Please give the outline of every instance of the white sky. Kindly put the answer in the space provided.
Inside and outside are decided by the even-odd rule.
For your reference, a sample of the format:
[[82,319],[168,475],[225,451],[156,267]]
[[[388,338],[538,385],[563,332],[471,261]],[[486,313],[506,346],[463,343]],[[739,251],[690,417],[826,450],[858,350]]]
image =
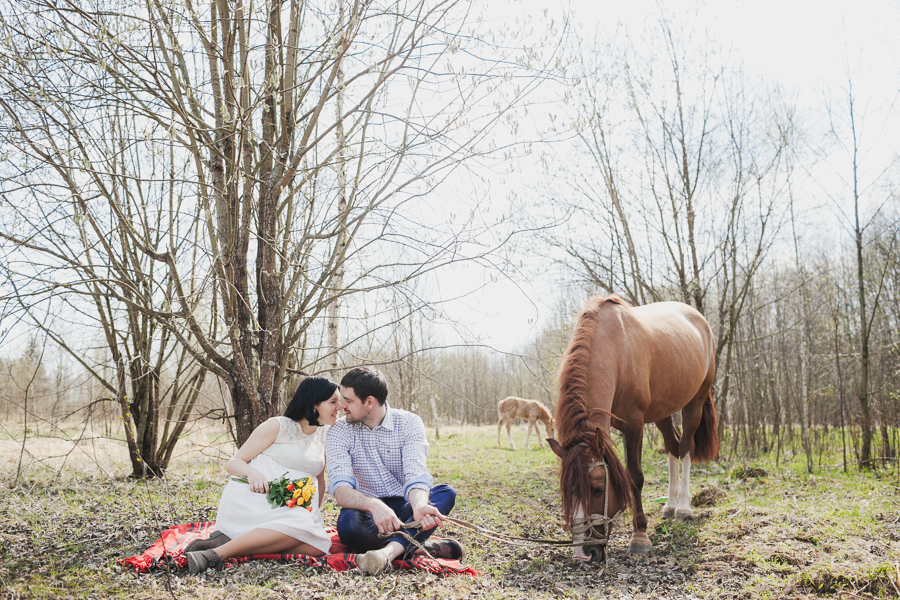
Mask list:
[[[576,26],[591,38],[595,27],[603,34],[621,26],[636,39],[644,28],[653,27],[661,17],[660,3],[666,12],[678,10],[674,18],[681,27],[691,26],[698,38],[709,36],[734,64],[743,64],[747,74],[784,87],[786,98],[794,98],[800,107],[822,111],[826,96],[835,94],[852,76],[854,92],[867,101],[864,109],[883,110],[896,103],[900,80],[900,2],[887,0],[844,1],[834,0],[740,0],[657,2],[649,0],[577,0],[571,3]],[[443,288],[457,294],[463,286],[476,288],[488,281],[481,290],[447,308],[481,341],[497,349],[510,352],[533,336],[554,303],[554,290],[544,280],[512,282],[503,279],[491,284],[489,275],[471,267],[441,278]],[[489,21],[513,21],[512,15],[540,15],[547,3],[541,0],[493,0]],[[896,154],[897,148],[890,133],[885,134],[891,152]],[[503,194],[497,191],[491,197],[501,198]]]
[[[681,27],[691,26],[699,37],[707,35],[751,74],[786,87],[787,97],[795,97],[801,106],[822,107],[827,93],[846,84],[849,73],[853,78],[855,90],[881,107],[895,102],[900,85],[900,0],[682,0],[657,3],[652,0],[573,0],[570,5],[578,30],[591,37],[596,27],[602,36],[622,27],[639,39],[640,32],[655,25],[661,17],[660,3],[666,12],[678,10],[674,17]],[[436,294],[446,300],[468,290],[478,290],[444,307],[458,322],[465,324],[470,334],[465,341],[480,341],[498,350],[511,351],[533,337],[556,302],[557,290],[550,283],[550,275],[510,281],[471,264],[443,274],[435,285]],[[486,26],[514,28],[529,15],[537,35],[543,19],[560,16],[561,6],[542,0],[474,0],[474,5],[488,12]],[[532,165],[513,166],[514,177],[492,181],[489,197],[501,203],[508,193],[504,186],[514,186],[525,177],[541,177]],[[456,334],[442,329],[439,333],[452,343]],[[547,18],[542,15],[547,5],[553,5]]]

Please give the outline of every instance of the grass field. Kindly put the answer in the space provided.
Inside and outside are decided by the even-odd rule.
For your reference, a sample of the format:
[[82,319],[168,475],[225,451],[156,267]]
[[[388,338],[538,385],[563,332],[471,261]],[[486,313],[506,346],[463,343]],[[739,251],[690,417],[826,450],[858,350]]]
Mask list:
[[[570,560],[569,551],[540,546],[512,547],[451,526],[446,532],[463,541],[467,554],[464,562],[482,572],[477,578],[399,571],[372,579],[355,572],[332,573],[267,562],[255,562],[194,577],[179,569],[140,575],[121,568],[116,560],[142,552],[167,525],[214,519],[219,492],[226,478],[222,466],[232,449],[216,440],[214,432],[201,431],[186,440],[165,481],[128,480],[124,456],[114,443],[82,442],[81,447],[57,448],[49,441],[34,440],[20,465],[18,441],[0,439],[2,490],[0,494],[0,595],[4,598],[285,598],[290,600],[440,598],[526,599],[562,598],[900,598],[900,484],[896,470],[862,474],[827,468],[807,476],[801,458],[775,467],[763,460],[733,465],[725,461],[694,467],[692,491],[706,504],[695,508],[695,519],[684,523],[662,522],[660,500],[666,493],[665,457],[648,443],[644,459],[646,479],[644,494],[654,548],[648,556],[627,555],[627,529],[620,527],[612,539],[606,565],[581,565]],[[470,428],[442,430],[438,441],[431,436],[430,465],[436,481],[453,484],[460,494],[454,516],[490,529],[521,536],[562,538],[555,456],[546,448],[524,450],[524,427],[516,427],[517,451],[497,447],[495,427]],[[338,513],[333,504],[326,503],[326,520],[332,523]]]

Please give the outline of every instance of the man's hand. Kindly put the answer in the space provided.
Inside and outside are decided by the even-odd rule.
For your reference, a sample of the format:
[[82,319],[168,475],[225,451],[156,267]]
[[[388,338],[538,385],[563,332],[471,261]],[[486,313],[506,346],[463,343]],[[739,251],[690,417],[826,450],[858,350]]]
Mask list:
[[429,504],[426,504],[421,506],[414,508],[413,513],[414,520],[420,521],[423,530],[429,530],[444,525],[445,516],[435,507]]
[[372,516],[374,522],[380,534],[390,533],[401,528],[402,523],[396,515],[394,511],[383,502],[377,499],[371,499],[369,510]]
[[423,530],[429,530],[443,525],[445,517],[439,510],[428,502],[429,496],[429,492],[422,489],[417,488],[410,490],[408,498],[413,511],[413,519],[420,522]]

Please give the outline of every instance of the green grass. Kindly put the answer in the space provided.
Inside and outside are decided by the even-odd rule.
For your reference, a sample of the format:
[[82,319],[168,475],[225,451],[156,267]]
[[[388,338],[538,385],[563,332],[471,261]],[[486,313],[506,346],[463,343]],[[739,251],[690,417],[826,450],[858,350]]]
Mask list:
[[[164,527],[179,523],[214,519],[219,492],[226,479],[216,452],[204,448],[176,463],[164,481],[130,481],[126,464],[111,477],[83,468],[58,472],[31,463],[25,480],[11,486],[11,473],[2,474],[4,488],[0,495],[0,598],[229,598],[352,599],[473,597],[486,599],[613,598],[743,598],[898,597],[900,554],[900,496],[895,472],[858,473],[827,468],[808,475],[803,456],[786,463],[783,453],[777,466],[767,455],[745,462],[725,462],[694,466],[692,492],[715,488],[713,505],[695,508],[695,519],[683,523],[661,520],[662,502],[647,502],[666,495],[667,460],[648,442],[644,457],[645,479],[644,497],[653,549],[647,557],[627,555],[628,529],[619,528],[610,541],[608,564],[586,566],[570,560],[569,551],[536,545],[516,546],[487,539],[453,524],[445,532],[462,540],[467,552],[465,562],[483,573],[476,578],[436,576],[417,572],[395,572],[373,579],[354,572],[330,573],[261,561],[193,577],[178,569],[141,575],[122,569],[117,560],[143,551]],[[495,427],[443,429],[440,439],[430,438],[429,463],[436,482],[452,483],[460,495],[453,516],[490,530],[526,537],[563,538],[557,479],[558,460],[547,447],[524,449],[524,427],[513,433],[518,450],[497,447]],[[325,519],[333,524],[339,509],[326,502]]]

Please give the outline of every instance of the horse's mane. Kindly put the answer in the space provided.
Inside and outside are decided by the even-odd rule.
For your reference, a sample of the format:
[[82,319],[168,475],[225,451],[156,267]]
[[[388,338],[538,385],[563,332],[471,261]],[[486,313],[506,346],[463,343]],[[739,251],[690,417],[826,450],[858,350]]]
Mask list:
[[591,496],[590,483],[587,474],[589,456],[584,450],[584,446],[595,450],[597,455],[606,461],[611,485],[628,508],[633,508],[633,496],[631,478],[616,455],[614,445],[608,432],[598,429],[591,419],[598,411],[613,416],[603,409],[591,407],[588,385],[592,361],[594,337],[601,318],[601,310],[607,303],[630,306],[616,294],[604,297],[596,296],[589,301],[578,317],[572,338],[565,355],[558,378],[558,397],[555,420],[560,444],[565,449],[560,472],[560,482],[564,520],[567,526],[571,525],[576,502],[580,503],[588,510],[587,502]]
[[552,420],[552,415],[546,406],[543,403],[535,401],[535,405],[539,407],[539,411],[544,418],[545,416],[547,420]]
[[617,295],[613,294],[605,297],[599,296],[591,298],[578,317],[573,334],[560,369],[558,380],[558,397],[556,415],[559,426],[560,443],[565,447],[576,444],[592,442],[594,435],[593,428],[589,426],[591,414],[599,409],[590,409],[588,384],[592,362],[594,337],[600,322],[600,310],[608,302],[628,307],[627,303]]

